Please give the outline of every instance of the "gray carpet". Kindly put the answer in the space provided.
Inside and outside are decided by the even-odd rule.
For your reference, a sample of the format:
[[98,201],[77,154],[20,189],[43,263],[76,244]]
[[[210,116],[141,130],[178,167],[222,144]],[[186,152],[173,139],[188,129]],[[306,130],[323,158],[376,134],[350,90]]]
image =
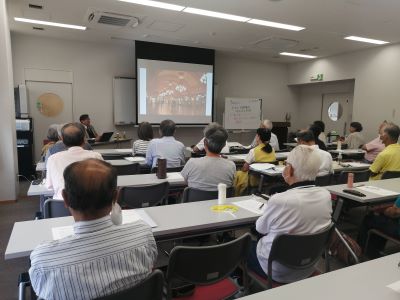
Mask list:
[[28,270],[29,266],[29,258],[14,259],[5,261],[4,259],[4,255],[14,222],[19,221],[31,220],[34,219],[35,213],[39,207],[39,197],[26,197],[26,192],[29,185],[25,182],[20,183],[20,195],[17,202],[2,204],[0,204],[0,248],[1,252],[0,263],[0,283],[1,299],[18,299],[18,289],[17,282],[19,274]]

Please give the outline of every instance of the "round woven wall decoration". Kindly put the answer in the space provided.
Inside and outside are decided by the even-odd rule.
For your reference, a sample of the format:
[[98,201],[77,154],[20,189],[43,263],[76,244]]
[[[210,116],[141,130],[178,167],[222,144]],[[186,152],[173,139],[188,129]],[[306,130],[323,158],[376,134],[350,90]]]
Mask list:
[[43,115],[49,117],[54,117],[60,114],[64,108],[64,104],[62,99],[57,95],[53,93],[45,93],[40,96],[39,97],[36,104],[38,111]]

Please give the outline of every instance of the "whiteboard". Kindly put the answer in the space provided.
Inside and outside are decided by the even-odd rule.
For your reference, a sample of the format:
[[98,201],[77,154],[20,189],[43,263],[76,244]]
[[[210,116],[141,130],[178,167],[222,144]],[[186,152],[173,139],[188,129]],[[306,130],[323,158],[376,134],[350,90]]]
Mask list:
[[132,78],[122,77],[113,77],[113,92],[114,114],[114,124],[117,125],[132,124],[136,124],[136,79]]
[[259,127],[260,122],[262,118],[262,99],[252,98],[225,98],[224,126],[227,129],[255,129]]

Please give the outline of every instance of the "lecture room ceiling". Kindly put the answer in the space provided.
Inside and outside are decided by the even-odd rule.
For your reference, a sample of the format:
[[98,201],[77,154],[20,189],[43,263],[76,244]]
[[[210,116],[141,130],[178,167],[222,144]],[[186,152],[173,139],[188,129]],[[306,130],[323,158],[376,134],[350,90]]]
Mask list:
[[[306,59],[280,56],[280,52],[302,53],[319,57],[325,57],[378,46],[343,39],[345,36],[352,35],[382,40],[392,43],[400,42],[400,20],[399,16],[400,0],[162,0],[162,2],[264,20],[306,27],[300,31],[292,31],[186,13],[112,0],[7,0],[10,28],[12,32],[41,36],[88,41],[105,41],[113,43],[128,43],[132,40],[138,40],[216,49],[218,51],[240,56],[278,62],[291,62],[302,61]],[[122,27],[100,24],[93,21],[89,22],[88,17],[92,12],[96,16],[103,12],[131,16],[138,19],[138,24],[134,27],[130,25]],[[82,31],[16,22],[13,17],[19,17],[86,26],[88,30]]]

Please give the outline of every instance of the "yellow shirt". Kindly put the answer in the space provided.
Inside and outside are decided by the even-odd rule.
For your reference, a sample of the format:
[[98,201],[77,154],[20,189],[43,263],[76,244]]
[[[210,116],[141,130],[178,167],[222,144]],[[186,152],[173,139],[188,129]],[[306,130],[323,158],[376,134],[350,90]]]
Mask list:
[[387,146],[381,153],[379,153],[374,162],[370,167],[371,173],[377,173],[377,175],[371,177],[372,180],[377,180],[381,179],[382,174],[386,171],[400,171],[400,144],[392,144]]

